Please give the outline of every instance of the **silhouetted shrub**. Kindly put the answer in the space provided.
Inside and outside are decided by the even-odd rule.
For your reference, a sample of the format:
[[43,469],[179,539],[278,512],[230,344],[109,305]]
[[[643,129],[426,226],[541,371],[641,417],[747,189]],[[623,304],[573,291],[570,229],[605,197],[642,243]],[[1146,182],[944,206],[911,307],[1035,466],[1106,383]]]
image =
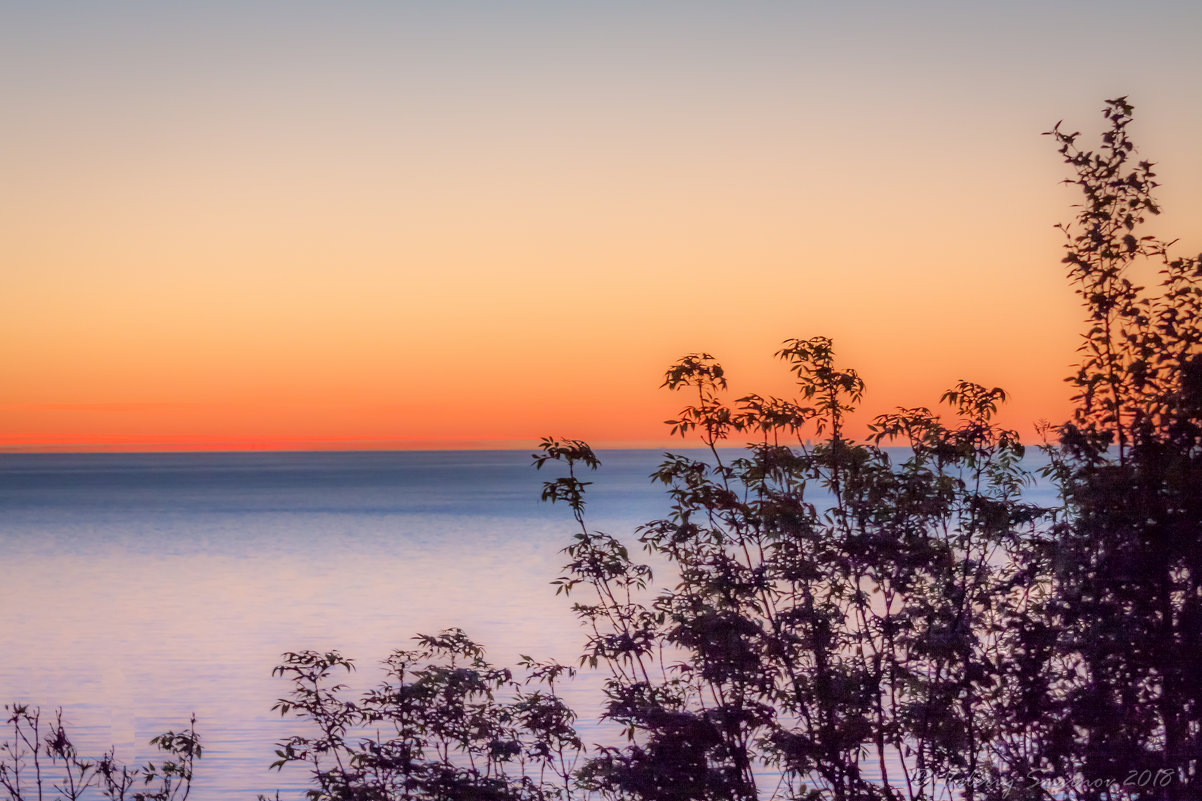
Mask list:
[[[1128,134],[1133,107],[1123,98],[1109,101],[1104,114],[1110,125],[1097,152],[1079,149],[1076,133],[1051,132],[1084,197],[1074,224],[1065,226],[1068,273],[1089,314],[1079,370],[1070,380],[1077,391],[1075,417],[1061,428],[1050,471],[1063,491],[1065,516],[1054,532],[1055,548],[1048,569],[1056,590],[1044,610],[1042,640],[1055,638],[1045,684],[1053,690],[1043,707],[1048,732],[1041,754],[1045,771],[1071,781],[1074,797],[1202,798],[1202,674],[1197,659],[1202,643],[1202,436],[1202,322],[1202,257],[1172,258],[1168,243],[1141,232],[1146,216],[1158,214],[1152,163],[1138,160]],[[1136,284],[1138,269],[1158,268],[1159,285],[1151,292]]]
[[274,673],[290,680],[293,692],[274,706],[284,715],[292,714],[309,722],[317,731],[310,736],[297,735],[280,744],[274,768],[297,762],[309,765],[315,787],[308,793],[312,799],[518,799],[528,801],[555,798],[568,788],[582,745],[573,727],[575,715],[556,694],[556,683],[573,669],[523,658],[526,680],[517,683],[508,669],[494,667],[485,660],[483,650],[459,629],[449,629],[436,636],[420,635],[416,649],[395,651],[385,662],[385,681],[356,699],[349,697],[345,686],[332,680],[338,670],[352,671],[353,662],[336,652],[321,654],[310,651],[287,654]]
[[96,759],[79,754],[66,729],[60,708],[49,725],[44,725],[39,707],[26,704],[6,704],[2,708],[7,715],[5,735],[0,741],[0,786],[11,801],[41,801],[52,798],[64,801],[101,797],[116,801],[186,801],[190,792],[195,761],[201,758],[202,751],[193,716],[187,729],[180,732],[168,731],[151,739],[150,744],[168,757],[163,761],[139,767],[126,766],[117,760],[113,748]]
[[[575,609],[591,635],[583,661],[608,666],[606,717],[625,726],[632,744],[593,756],[582,771],[583,786],[614,798],[744,798],[757,796],[926,799],[956,790],[968,798],[1201,798],[1202,674],[1195,659],[1202,636],[1202,327],[1202,260],[1168,256],[1168,244],[1140,232],[1146,215],[1156,213],[1152,164],[1136,159],[1127,133],[1132,107],[1122,98],[1107,102],[1101,150],[1083,152],[1059,126],[1051,132],[1085,197],[1075,224],[1065,226],[1069,275],[1088,312],[1072,419],[1045,448],[1062,505],[1044,510],[1022,500],[1024,449],[1017,434],[991,422],[1006,393],[963,381],[943,395],[951,420],[920,407],[876,417],[865,443],[845,437],[844,418],[860,400],[865,385],[854,370],[838,367],[828,339],[790,340],[779,353],[798,379],[798,398],[723,398],[725,371],[709,354],[690,354],[667,372],[664,386],[692,394],[692,400],[670,424],[674,434],[695,434],[711,453],[705,460],[670,455],[653,477],[667,486],[671,512],[637,532],[643,548],[668,559],[680,578],[672,589],[647,598],[648,568],[633,561],[621,540],[587,529],[579,467],[596,468],[596,457],[584,442],[546,440],[535,464],[562,461],[568,476],[546,484],[545,499],[568,502],[579,525],[559,590],[590,593]],[[1140,260],[1159,266],[1160,285],[1153,294],[1136,285],[1130,272]],[[718,447],[735,435],[751,440],[742,456],[725,462]]]

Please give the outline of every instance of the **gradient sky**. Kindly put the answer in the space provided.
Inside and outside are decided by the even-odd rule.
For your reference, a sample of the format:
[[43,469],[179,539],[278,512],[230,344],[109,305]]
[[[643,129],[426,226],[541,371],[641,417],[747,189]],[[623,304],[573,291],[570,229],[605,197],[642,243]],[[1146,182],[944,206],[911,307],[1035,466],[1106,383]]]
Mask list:
[[665,366],[688,351],[709,350],[726,364],[735,391],[788,392],[787,373],[771,356],[784,338],[827,335],[868,381],[867,412],[935,402],[960,377],[1011,390],[1005,421],[1029,434],[1036,418],[1063,418],[1081,313],[1064,277],[1056,222],[1068,219],[1074,198],[1046,131],[1057,121],[1097,133],[1103,99],[1127,94],[1136,106],[1135,138],[1144,156],[1159,163],[1165,212],[1152,230],[1202,250],[1202,4],[1183,2],[824,2],[90,2],[0,3],[0,449],[120,449],[529,446],[547,432],[606,444],[659,443],[680,400],[658,388]]

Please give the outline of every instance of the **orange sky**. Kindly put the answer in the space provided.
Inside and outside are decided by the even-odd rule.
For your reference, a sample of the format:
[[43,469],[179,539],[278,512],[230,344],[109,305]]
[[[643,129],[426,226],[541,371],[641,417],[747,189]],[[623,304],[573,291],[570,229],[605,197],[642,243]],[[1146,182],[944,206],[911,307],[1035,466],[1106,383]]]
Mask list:
[[[6,11],[0,31],[0,84],[8,121],[0,130],[0,449],[531,447],[543,433],[579,437],[601,444],[661,444],[679,399],[658,388],[665,366],[688,351],[709,350],[727,365],[735,391],[788,392],[786,372],[771,356],[784,338],[828,335],[868,382],[867,411],[928,404],[960,377],[1009,388],[1014,399],[1002,420],[1028,434],[1035,419],[1063,417],[1080,313],[1063,275],[1056,224],[1075,200],[1045,130],[1057,121],[1096,133],[1104,97],[1130,95],[1143,155],[1161,164],[1165,213],[1153,230],[1201,250],[1202,182],[1199,10],[1180,3],[1034,5],[966,9],[955,3],[747,4],[665,3],[384,5],[380,3],[51,4]],[[1131,37],[1136,21],[1156,35]],[[1090,52],[1064,44],[1089,38]]]

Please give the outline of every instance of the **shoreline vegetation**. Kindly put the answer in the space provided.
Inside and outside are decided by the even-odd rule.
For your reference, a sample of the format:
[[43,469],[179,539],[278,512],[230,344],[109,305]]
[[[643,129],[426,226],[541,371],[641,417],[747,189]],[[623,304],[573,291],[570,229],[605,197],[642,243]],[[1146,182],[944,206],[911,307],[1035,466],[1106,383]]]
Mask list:
[[[306,728],[278,744],[276,768],[308,770],[313,801],[408,799],[790,799],[1175,800],[1202,797],[1202,630],[1202,257],[1170,256],[1171,243],[1142,233],[1147,217],[1158,214],[1153,163],[1139,159],[1128,134],[1134,108],[1119,97],[1105,103],[1106,130],[1094,151],[1058,125],[1049,132],[1082,196],[1073,221],[1062,226],[1068,277],[1086,312],[1070,421],[1042,427],[1043,476],[1059,490],[1058,503],[1041,507],[1023,496],[1032,481],[1018,434],[993,422],[1006,391],[962,380],[940,398],[949,413],[906,407],[877,417],[862,442],[847,436],[843,425],[865,392],[862,377],[837,362],[833,342],[822,337],[786,341],[777,355],[797,379],[797,398],[726,397],[726,371],[709,353],[690,354],[667,370],[663,386],[688,398],[670,432],[699,442],[705,455],[668,455],[652,478],[665,488],[668,512],[636,530],[637,546],[678,575],[676,586],[657,594],[633,544],[589,528],[586,476],[601,463],[586,442],[544,438],[533,465],[554,475],[543,483],[543,500],[568,507],[575,527],[555,592],[569,599],[588,640],[579,664],[604,674],[603,718],[624,733],[618,744],[585,748],[559,690],[577,668],[522,656],[516,672],[487,662],[482,649],[458,628],[423,636],[387,659],[381,684],[354,698],[339,681],[356,666],[337,651],[288,653],[274,670],[291,688],[274,708]],[[138,801],[184,801],[203,748],[194,724],[151,741],[164,758],[137,768],[76,754],[59,713],[49,725],[35,706],[9,704],[0,749],[0,784],[10,800],[104,798]],[[1138,283],[1151,270],[1157,283],[1151,292]]]

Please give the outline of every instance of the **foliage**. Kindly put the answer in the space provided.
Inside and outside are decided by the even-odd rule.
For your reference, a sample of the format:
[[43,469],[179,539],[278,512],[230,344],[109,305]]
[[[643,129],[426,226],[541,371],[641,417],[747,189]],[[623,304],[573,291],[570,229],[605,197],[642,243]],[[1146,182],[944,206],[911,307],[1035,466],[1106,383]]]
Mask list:
[[[1070,278],[1083,300],[1089,320],[1075,376],[1075,415],[1044,448],[1063,505],[1047,510],[1022,501],[1024,449],[1017,434],[991,422],[1005,392],[963,381],[943,395],[950,420],[921,407],[876,417],[864,443],[846,437],[844,420],[860,401],[865,385],[855,371],[837,366],[829,339],[790,340],[778,354],[798,379],[797,400],[748,396],[725,402],[726,372],[708,353],[690,354],[668,370],[664,384],[693,398],[669,426],[677,435],[695,434],[710,453],[706,460],[670,454],[653,477],[668,488],[670,514],[639,529],[642,547],[668,560],[679,579],[674,587],[648,598],[649,568],[632,560],[623,542],[587,528],[578,466],[596,467],[597,459],[584,443],[546,440],[535,462],[562,461],[570,478],[548,484],[545,499],[568,502],[578,523],[560,591],[590,593],[573,607],[591,634],[582,661],[608,668],[606,717],[625,726],[629,745],[601,750],[580,772],[582,786],[611,798],[756,798],[770,791],[777,797],[917,798],[1194,798],[1202,796],[1202,674],[1186,657],[1202,646],[1202,356],[1199,352],[1202,260],[1168,256],[1169,244],[1141,232],[1145,217],[1156,213],[1152,164],[1135,159],[1128,131],[1133,108],[1122,98],[1107,102],[1101,150],[1084,152],[1058,125],[1051,133],[1085,198],[1075,223],[1064,226]],[[1138,262],[1160,265],[1160,287],[1150,294],[1132,276]],[[720,447],[736,434],[753,440],[742,455],[726,460]]]
[[0,785],[10,801],[42,801],[46,799],[69,801],[99,796],[114,801],[186,801],[190,792],[195,761],[201,758],[203,750],[195,730],[195,715],[187,728],[180,732],[169,731],[151,739],[150,744],[166,755],[166,759],[158,763],[149,762],[140,768],[119,763],[112,748],[99,758],[89,759],[79,754],[66,729],[61,708],[56,711],[48,726],[44,726],[40,708],[25,704],[7,704],[2,707],[7,716],[5,737],[0,742]]
[[485,660],[483,649],[456,628],[434,635],[419,635],[415,649],[397,650],[385,661],[385,680],[355,701],[347,697],[347,687],[333,680],[338,671],[353,671],[353,662],[338,653],[289,652],[274,673],[291,681],[293,691],[273,708],[309,721],[317,731],[311,736],[296,735],[279,744],[275,768],[298,762],[309,766],[314,783],[308,798],[335,801],[390,799],[458,799],[533,801],[556,798],[566,793],[582,745],[573,727],[575,715],[556,694],[556,683],[573,669],[524,657],[525,680],[517,683],[508,669],[494,667]]
[[[1110,126],[1098,151],[1081,150],[1075,133],[1051,132],[1084,197],[1074,224],[1065,227],[1068,271],[1089,315],[1079,372],[1069,380],[1077,390],[1075,416],[1059,430],[1059,446],[1049,448],[1064,497],[1066,520],[1057,530],[1055,560],[1056,596],[1046,609],[1047,629],[1055,632],[1056,692],[1044,712],[1054,730],[1043,751],[1046,769],[1072,778],[1079,798],[1152,797],[1140,789],[1130,792],[1120,786],[1132,776],[1163,777],[1164,798],[1202,797],[1202,675],[1190,656],[1202,647],[1202,351],[1202,257],[1171,258],[1168,243],[1142,233],[1146,216],[1160,213],[1151,193],[1156,186],[1152,163],[1137,159],[1128,132],[1133,107],[1124,98],[1108,101],[1105,114]],[[1158,269],[1159,285],[1152,292],[1136,284],[1139,270]]]
[[[864,387],[855,372],[837,368],[830,340],[789,341],[780,353],[798,377],[799,401],[747,396],[729,406],[722,402],[723,372],[709,355],[693,354],[669,370],[665,384],[696,397],[670,425],[679,432],[698,431],[711,459],[669,456],[654,477],[668,488],[670,515],[640,528],[641,545],[670,562],[680,577],[675,587],[647,600],[636,597],[650,577],[617,540],[581,525],[567,551],[571,560],[558,584],[563,591],[591,591],[574,609],[592,634],[583,661],[608,666],[606,717],[625,726],[630,746],[602,750],[581,771],[583,786],[612,798],[755,798],[773,787],[760,786],[765,762],[779,774],[777,796],[851,798],[930,797],[951,784],[968,787],[987,774],[985,762],[1021,734],[1006,729],[1005,691],[1016,667],[1006,659],[1011,629],[1043,588],[1022,557],[1044,512],[1021,501],[1023,447],[1016,434],[991,423],[1004,392],[963,381],[943,396],[955,415],[949,423],[926,409],[902,409],[875,420],[869,442],[855,444],[843,435],[844,421]],[[574,477],[576,465],[596,460],[584,444],[546,441],[543,454],[555,453]],[[756,436],[744,454],[727,462],[718,446],[733,432]],[[829,435],[815,445],[805,439],[810,426]],[[884,442],[908,446],[899,461]],[[580,494],[558,500],[583,508]]]
[[[726,372],[709,353],[689,354],[667,371],[663,385],[690,398],[669,425],[673,434],[698,437],[708,456],[668,455],[652,477],[668,491],[669,513],[637,529],[640,546],[669,567],[675,586],[654,593],[651,572],[620,539],[587,526],[584,471],[601,463],[584,441],[544,439],[535,467],[558,464],[566,473],[544,483],[543,500],[567,504],[577,525],[556,591],[570,597],[588,636],[580,663],[605,675],[604,717],[625,731],[625,746],[599,746],[574,773],[562,755],[582,751],[574,734],[559,736],[556,762],[538,725],[523,732],[497,690],[519,691],[457,632],[389,660],[393,682],[356,707],[322,684],[332,667],[350,667],[336,655],[292,655],[278,671],[294,679],[294,699],[280,703],[316,723],[319,735],[285,743],[280,762],[310,761],[320,798],[540,797],[553,791],[612,799],[951,799],[1180,799],[1201,797],[1202,674],[1182,656],[1202,647],[1202,451],[1201,262],[1168,256],[1169,244],[1141,232],[1146,216],[1158,213],[1152,164],[1136,161],[1128,132],[1132,108],[1123,98],[1107,102],[1101,150],[1088,152],[1058,126],[1050,132],[1084,196],[1076,222],[1064,226],[1069,276],[1087,311],[1072,421],[1047,433],[1045,475],[1062,493],[1057,509],[1025,502],[1024,448],[1018,434],[993,422],[1005,391],[962,380],[941,397],[947,413],[904,407],[875,418],[863,442],[847,436],[846,418],[862,400],[865,384],[855,371],[839,365],[827,338],[786,341],[778,354],[797,379],[795,400],[751,395],[726,401]],[[349,726],[392,721],[397,737],[348,745]],[[516,780],[523,757],[555,773],[555,785]],[[1132,277],[1138,262],[1160,265],[1160,288],[1150,294]],[[732,457],[727,449],[735,436],[750,442]]]

